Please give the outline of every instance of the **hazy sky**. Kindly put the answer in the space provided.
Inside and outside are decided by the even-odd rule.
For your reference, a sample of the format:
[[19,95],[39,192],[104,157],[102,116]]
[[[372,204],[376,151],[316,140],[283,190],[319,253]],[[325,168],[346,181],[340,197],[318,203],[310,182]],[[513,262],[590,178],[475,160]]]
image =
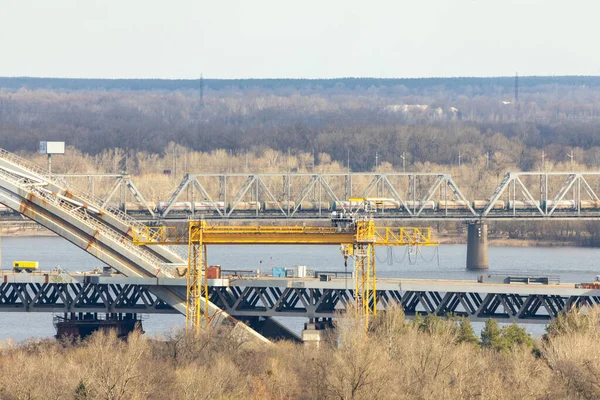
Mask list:
[[201,72],[208,78],[283,77],[312,78],[347,77],[509,76],[517,71],[521,75],[600,75],[600,0],[413,0],[409,1],[299,0],[208,1],[198,0],[0,0],[0,76],[89,77],[116,78],[198,78]]

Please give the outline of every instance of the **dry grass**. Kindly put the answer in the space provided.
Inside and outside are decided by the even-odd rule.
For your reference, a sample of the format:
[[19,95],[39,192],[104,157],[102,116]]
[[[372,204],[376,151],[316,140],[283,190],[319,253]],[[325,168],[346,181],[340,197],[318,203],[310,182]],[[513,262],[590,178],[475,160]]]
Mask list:
[[226,330],[208,332],[195,339],[179,332],[163,340],[152,340],[134,333],[125,341],[118,340],[114,334],[97,334],[78,345],[65,345],[52,341],[18,344],[6,344],[0,348],[0,399],[297,399],[592,399],[600,397],[600,359],[594,349],[600,338],[599,309],[584,313],[575,313],[554,323],[546,338],[537,340],[536,349],[515,345],[508,351],[496,351],[473,343],[461,342],[455,322],[438,319],[418,323],[406,323],[401,310],[392,308],[387,314],[378,316],[367,336],[360,321],[343,317],[338,321],[337,339],[317,349],[285,342],[267,346],[243,342]]

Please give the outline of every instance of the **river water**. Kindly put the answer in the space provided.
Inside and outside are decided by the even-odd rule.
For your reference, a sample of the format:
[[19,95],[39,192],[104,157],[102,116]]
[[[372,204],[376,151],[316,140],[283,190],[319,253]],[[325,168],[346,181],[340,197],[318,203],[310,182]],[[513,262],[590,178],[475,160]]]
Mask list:
[[[600,249],[561,247],[550,248],[534,247],[489,247],[490,273],[509,274],[554,275],[560,278],[561,282],[588,282],[593,280],[596,274],[600,274]],[[338,246],[209,246],[208,259],[210,265],[220,264],[223,269],[254,270],[260,269],[263,273],[269,273],[272,267],[292,267],[296,265],[306,265],[313,270],[344,271],[345,267]],[[390,277],[475,280],[480,273],[465,270],[466,245],[442,245],[438,248],[423,248],[419,254],[410,254],[407,249],[397,248],[392,253],[386,248],[377,248],[377,273],[379,277]],[[41,270],[51,270],[57,266],[70,271],[88,271],[98,266],[103,266],[101,262],[65,240],[57,237],[2,237],[2,269],[11,269],[13,260],[26,260],[39,261]],[[0,340],[11,338],[15,340],[50,337],[55,334],[51,313],[12,313],[0,313]],[[143,328],[150,335],[162,335],[184,326],[185,318],[180,315],[144,315]],[[296,322],[292,327],[297,331],[300,325]],[[532,333],[539,333],[540,328],[533,328]],[[349,271],[353,268],[349,262]]]

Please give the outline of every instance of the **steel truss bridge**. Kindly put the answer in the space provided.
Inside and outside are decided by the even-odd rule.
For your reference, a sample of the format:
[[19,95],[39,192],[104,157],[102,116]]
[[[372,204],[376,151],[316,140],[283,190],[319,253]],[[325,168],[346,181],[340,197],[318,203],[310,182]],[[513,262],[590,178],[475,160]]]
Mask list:
[[[398,206],[379,209],[374,218],[438,220],[492,220],[515,219],[525,220],[562,219],[600,219],[600,172],[508,172],[491,193],[474,198],[467,197],[449,173],[304,173],[186,174],[169,199],[158,206],[145,200],[129,175],[109,174],[82,174],[60,175],[64,180],[76,182],[95,195],[96,179],[112,179],[112,184],[102,197],[103,204],[120,204],[124,210],[142,220],[186,219],[191,216],[209,219],[253,219],[328,218],[335,205],[354,197],[373,197],[391,199]],[[186,202],[190,204],[202,203],[202,209],[193,206],[183,213],[179,205]],[[128,204],[129,200],[135,201],[135,209],[127,209]]]
[[[377,284],[378,309],[383,310],[390,304],[400,304],[409,318],[416,314],[445,316],[449,313],[466,317],[473,321],[483,321],[490,318],[503,322],[534,323],[546,324],[560,313],[576,307],[589,307],[600,304],[600,290],[574,288],[575,284],[497,284],[468,281],[378,279]],[[119,276],[31,276],[20,274],[4,276],[0,283],[0,312],[106,313],[158,314],[179,313],[175,309],[155,295],[152,289],[158,287],[169,290],[185,288],[186,278],[131,278]],[[210,301],[228,314],[242,320],[254,318],[291,317],[312,319],[333,318],[354,305],[352,280],[334,279],[325,282],[314,279],[291,279],[265,277],[209,280]]]

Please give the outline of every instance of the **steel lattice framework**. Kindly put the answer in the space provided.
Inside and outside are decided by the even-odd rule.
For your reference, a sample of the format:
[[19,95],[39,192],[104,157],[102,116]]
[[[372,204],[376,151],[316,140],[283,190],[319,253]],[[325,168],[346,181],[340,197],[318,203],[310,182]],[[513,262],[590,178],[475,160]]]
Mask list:
[[[586,307],[600,304],[600,290],[589,291],[578,289],[559,291],[549,287],[545,288],[515,287],[511,286],[491,288],[484,286],[478,288],[468,284],[463,288],[440,290],[427,290],[426,286],[435,287],[424,280],[418,286],[425,290],[404,290],[391,288],[389,284],[380,284],[376,297],[379,310],[385,310],[391,303],[401,305],[406,315],[411,317],[417,314],[445,316],[449,314],[466,317],[473,321],[483,321],[489,318],[509,322],[534,323],[547,323],[561,313],[577,307]],[[211,289],[211,300],[229,313],[238,317],[265,316],[319,318],[334,318],[338,312],[344,312],[353,307],[353,294],[351,289],[339,284],[334,287],[302,287],[304,282],[296,282],[286,286],[260,286],[256,284],[252,286],[239,282],[229,288],[215,287]],[[533,293],[525,293],[528,289]]]
[[[250,202],[254,205],[254,209],[245,209],[245,216],[259,217],[264,216],[286,218],[303,217],[308,214],[319,217],[329,216],[330,204],[334,202],[345,201],[354,197],[388,197],[399,202],[408,216],[417,217],[422,214],[428,202],[435,199],[437,191],[445,200],[453,199],[469,203],[449,174],[445,173],[393,173],[387,174],[365,173],[356,173],[272,174],[186,174],[182,181],[167,202],[167,207],[161,212],[161,217],[167,217],[175,203],[184,199],[192,202],[201,201],[212,204],[215,217],[230,218],[235,216],[241,204]],[[260,202],[274,202],[270,214],[261,209]],[[312,208],[309,213],[301,211],[301,205],[311,201]],[[471,206],[467,206],[467,210],[476,215]],[[220,208],[219,203],[224,203],[228,208]]]
[[147,286],[136,284],[104,284],[82,283],[50,283],[28,282],[14,283],[0,283],[0,311],[13,311],[67,313],[84,312],[109,313],[178,313],[176,310],[150,292]]
[[[203,218],[241,219],[264,218],[319,218],[328,217],[335,202],[342,202],[354,197],[370,197],[387,198],[398,203],[398,208],[385,210],[376,214],[374,218],[394,218],[434,220],[521,219],[600,219],[600,172],[507,172],[491,194],[466,195],[449,173],[308,173],[186,174],[163,207],[156,211],[145,201],[128,175],[106,174],[115,181],[112,188],[105,193],[105,202],[112,200],[120,187],[122,199],[127,188],[141,207],[142,213],[138,209],[137,218],[149,217],[163,219],[186,219],[176,208],[178,202],[202,202],[203,210],[199,211],[192,207],[187,213],[194,217],[198,214]],[[88,179],[88,191],[93,189],[93,179],[101,179],[104,175],[62,175],[63,179]],[[435,209],[431,208],[431,202],[435,203]],[[269,203],[268,209],[262,206]]]
[[[99,260],[122,274],[133,278],[178,276],[174,273],[177,266],[183,264],[185,259],[179,254],[178,249],[161,246],[155,246],[151,249],[136,246],[130,237],[132,229],[140,228],[143,224],[121,210],[75,186],[66,183],[67,178],[50,174],[45,170],[24,159],[0,148],[0,202],[15,211],[49,229],[95,257]],[[180,312],[187,313],[186,294],[182,288],[167,288],[155,284],[149,290]],[[229,317],[214,305],[201,302],[202,307],[212,309],[215,325]],[[134,195],[136,190],[133,184],[128,185],[125,178],[116,180],[114,188],[124,186],[139,200],[143,202],[143,197]],[[261,340],[267,340],[244,325],[241,329]],[[114,191],[110,190],[108,196]]]
[[[547,323],[560,313],[576,307],[586,307],[600,305],[600,290],[588,290],[571,287],[548,285],[480,285],[466,281],[461,285],[433,283],[426,280],[407,282],[386,280],[379,283],[375,298],[379,309],[384,310],[391,304],[400,304],[408,317],[418,314],[453,315],[466,317],[473,321],[482,321],[492,317],[500,322]],[[210,301],[235,318],[266,317],[335,318],[341,313],[354,309],[353,283],[339,279],[333,282],[319,282],[315,280],[271,279],[242,279],[233,281],[227,286],[209,286]],[[149,289],[159,284],[156,280],[143,283],[105,283],[83,282],[62,283],[44,282],[0,282],[0,312],[35,312],[74,313],[78,312],[158,314],[177,313],[173,308],[153,294]],[[186,285],[185,279],[173,278],[161,284],[164,288],[180,288]],[[127,282],[127,278],[110,278],[106,281]]]

